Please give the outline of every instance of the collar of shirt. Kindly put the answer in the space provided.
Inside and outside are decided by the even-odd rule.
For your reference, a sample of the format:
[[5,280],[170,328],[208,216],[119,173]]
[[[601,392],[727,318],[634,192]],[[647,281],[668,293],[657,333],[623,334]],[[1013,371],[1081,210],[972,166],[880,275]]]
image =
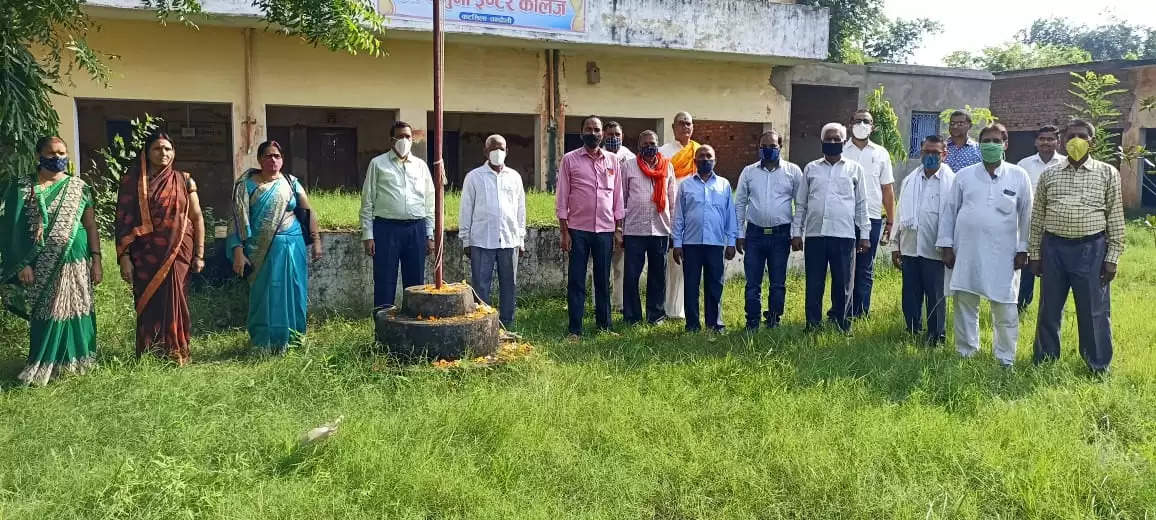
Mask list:
[[844,149],[845,152],[850,151],[865,153],[883,148],[882,146],[867,139],[867,145],[860,149],[854,142],[853,139],[849,139],[845,144]]
[[389,157],[392,162],[403,163],[407,163],[412,162],[413,158],[412,151],[406,158],[402,158],[398,155],[396,151],[391,149],[388,153],[390,154]]
[[920,174],[919,178],[927,179],[931,178],[942,179],[942,175],[943,169],[942,165],[929,177],[927,176],[924,168],[919,168],[918,170]]
[[975,140],[969,137],[966,140],[965,144],[962,146],[956,146],[953,139],[949,137],[947,140],[947,148],[956,149],[961,149],[971,147],[975,147],[979,144]]
[[600,160],[605,157],[604,150],[600,147],[595,149],[593,152],[584,146],[582,148],[584,154],[594,159]]
[[500,176],[510,171],[511,171],[506,165],[502,165],[499,171],[495,171],[490,163],[487,161],[483,166],[492,174],[496,176]]
[[1054,153],[1051,160],[1047,161],[1043,160],[1039,153],[1033,155],[1030,159],[1046,167],[1049,167],[1057,164],[1061,161],[1066,158],[1058,153]]
[[778,171],[782,171],[783,169],[781,159],[779,164],[771,168],[769,168],[761,161],[757,163],[758,168],[766,172],[771,173]]
[[717,177],[717,173],[711,172],[711,174],[707,177],[705,179],[701,177],[701,175],[697,173],[693,177],[705,184],[713,181]]
[[1087,171],[1089,172],[1096,171],[1098,161],[1092,157],[1088,157],[1083,164],[1077,167],[1073,165],[1070,161],[1065,158],[1064,164],[1061,168],[1062,170],[1071,171]]

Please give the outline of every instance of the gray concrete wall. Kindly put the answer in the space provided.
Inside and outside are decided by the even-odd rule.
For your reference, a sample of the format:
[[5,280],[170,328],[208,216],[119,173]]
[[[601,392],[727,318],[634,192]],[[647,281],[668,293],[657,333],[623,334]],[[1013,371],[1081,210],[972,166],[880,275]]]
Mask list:
[[[644,48],[685,50],[809,59],[826,59],[828,43],[828,9],[766,0],[719,0],[696,2],[684,0],[586,0],[585,28],[584,32],[553,32],[484,24],[460,23],[446,19],[447,33],[515,38],[540,42],[557,48],[567,44],[589,44]],[[255,24],[260,13],[249,0],[202,0],[203,12],[219,15],[253,18]],[[387,27],[394,30],[416,32],[430,32],[433,24],[427,20],[387,18]],[[142,0],[90,0],[88,4],[101,7],[140,9]]]
[[[359,234],[350,232],[322,232],[324,256],[320,262],[311,264],[309,287],[311,310],[325,310],[366,316],[372,308],[373,296],[372,261],[364,254]],[[517,281],[519,294],[544,294],[564,298],[567,281],[567,255],[559,249],[559,230],[555,228],[532,228],[527,230],[526,249],[518,264]],[[469,262],[462,253],[462,247],[456,231],[446,231],[446,257],[444,263],[444,279],[453,282],[469,279]],[[742,255],[736,255],[736,259],[726,262],[725,279],[743,275]],[[802,253],[793,253],[790,262],[791,269],[802,270]],[[432,281],[433,259],[427,261],[427,282]]]
[[[885,87],[885,95],[891,102],[898,118],[899,130],[905,144],[909,144],[912,112],[938,112],[950,108],[962,108],[967,105],[974,107],[988,107],[991,102],[991,85],[994,77],[986,71],[892,64],[849,65],[825,63],[810,63],[802,65],[774,67],[771,83],[789,100],[793,99],[793,85],[808,85],[854,87],[859,88],[859,106],[865,106],[867,96],[881,85]],[[920,165],[918,159],[910,159],[904,163],[893,165],[897,186],[908,173]],[[815,158],[792,157],[792,161],[802,164]],[[845,124],[850,120],[851,114],[842,114],[840,121]]]

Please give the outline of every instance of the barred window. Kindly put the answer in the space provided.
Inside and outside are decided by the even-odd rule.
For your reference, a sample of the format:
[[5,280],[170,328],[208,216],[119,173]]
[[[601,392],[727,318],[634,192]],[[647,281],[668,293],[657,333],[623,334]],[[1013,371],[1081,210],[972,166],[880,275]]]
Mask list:
[[922,142],[927,136],[938,134],[939,126],[939,113],[935,112],[912,112],[909,153],[909,157],[916,157],[920,155]]

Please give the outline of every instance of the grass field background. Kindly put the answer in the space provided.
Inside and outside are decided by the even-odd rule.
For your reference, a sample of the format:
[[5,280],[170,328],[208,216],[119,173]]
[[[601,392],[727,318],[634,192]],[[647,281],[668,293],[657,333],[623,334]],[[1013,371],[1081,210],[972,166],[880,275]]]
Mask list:
[[[310,202],[315,208],[319,223],[323,229],[338,230],[354,230],[360,228],[359,214],[360,206],[359,196],[339,191],[317,191],[309,194]],[[526,195],[526,218],[528,227],[557,227],[554,194],[538,191],[528,191]],[[457,229],[461,197],[460,192],[450,191],[445,195],[445,229]]]
[[[1066,309],[1063,361],[1038,368],[1029,364],[1036,311],[1024,315],[1016,368],[1003,371],[990,354],[990,332],[984,331],[982,355],[963,361],[951,349],[925,350],[903,332],[898,272],[880,267],[871,318],[856,324],[853,338],[831,332],[803,335],[802,278],[790,278],[786,327],[749,336],[742,332],[742,281],[727,283],[723,301],[728,333],[714,339],[681,331],[679,323],[629,329],[616,325],[622,336],[596,335],[577,343],[566,342],[564,296],[520,301],[517,330],[538,347],[531,357],[500,368],[445,371],[425,366],[401,367],[371,353],[371,321],[313,314],[304,345],[277,359],[250,354],[246,346],[244,287],[211,289],[192,296],[194,364],[180,369],[149,359],[134,362],[132,299],[106,254],[107,281],[97,289],[100,365],[96,372],[35,390],[14,385],[26,352],[26,326],[11,316],[0,317],[0,519],[74,519],[320,519],[610,519],[827,518],[831,519],[1156,518],[1156,266],[1152,235],[1133,226],[1113,294],[1116,359],[1107,381],[1090,378],[1077,354],[1073,308]],[[338,434],[314,449],[296,448],[301,433],[341,415],[346,418]]]

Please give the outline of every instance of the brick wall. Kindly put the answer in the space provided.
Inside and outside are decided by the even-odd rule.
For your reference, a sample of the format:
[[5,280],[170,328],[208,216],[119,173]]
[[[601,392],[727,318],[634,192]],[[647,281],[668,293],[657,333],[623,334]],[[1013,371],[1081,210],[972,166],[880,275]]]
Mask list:
[[736,186],[740,173],[744,167],[758,160],[758,149],[759,137],[763,131],[763,123],[754,123],[696,120],[693,139],[700,143],[711,145],[716,151],[716,172],[731,182],[732,186]]
[[[1033,131],[1046,124],[1062,125],[1069,121],[1073,111],[1065,104],[1076,104],[1078,100],[1068,92],[1071,87],[1072,76],[1066,72],[1057,74],[1017,77],[1003,77],[997,76],[991,87],[991,110],[1010,131]],[[1121,82],[1117,88],[1132,90],[1132,82],[1131,75],[1117,67],[1100,67],[1100,71],[1093,68],[1098,74],[1110,73],[1116,76]],[[1125,115],[1131,110],[1133,96],[1129,93],[1117,95],[1115,99],[1116,105]]]

